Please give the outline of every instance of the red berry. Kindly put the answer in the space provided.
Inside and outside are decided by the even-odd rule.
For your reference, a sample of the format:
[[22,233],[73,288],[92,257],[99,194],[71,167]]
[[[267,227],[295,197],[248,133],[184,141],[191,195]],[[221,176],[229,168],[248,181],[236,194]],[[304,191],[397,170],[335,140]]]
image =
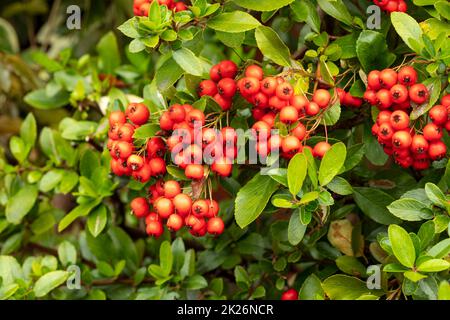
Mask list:
[[316,115],[320,112],[320,108],[318,104],[315,102],[310,102],[306,107],[306,115],[310,116],[314,116]]
[[168,111],[165,111],[161,116],[159,121],[159,125],[162,130],[169,131],[173,129],[174,122],[171,119]]
[[157,157],[161,157],[163,156],[165,152],[165,147],[166,149],[164,142],[161,138],[157,137],[153,137],[148,141],[147,146],[147,153],[148,157],[152,158]]
[[412,101],[418,104],[422,104],[428,100],[429,94],[428,90],[425,85],[421,84],[415,84],[409,88],[409,96],[411,100]]
[[144,165],[144,160],[141,156],[137,155],[131,155],[127,160],[127,166],[133,171],[139,171]]
[[272,77],[267,77],[261,81],[261,87],[260,85],[261,92],[268,96],[271,96],[275,94],[276,89],[278,85],[276,78]]
[[163,186],[164,192],[164,196],[167,198],[173,198],[177,195],[181,193],[181,188],[178,182],[173,180],[169,180],[164,183],[164,188]]
[[152,175],[152,172],[150,167],[148,164],[144,164],[141,169],[137,171],[133,171],[132,174],[133,178],[138,181],[142,183],[145,183],[149,181]]
[[331,145],[327,142],[323,141],[316,144],[313,149],[313,156],[322,159],[325,154],[331,147]]
[[368,83],[368,87],[372,90],[376,91],[380,89],[381,89],[380,71],[376,70],[372,70],[374,71],[369,72],[367,79]]
[[216,84],[214,81],[210,80],[202,80],[204,81],[200,82],[198,89],[198,95],[201,97],[205,95],[212,96],[213,96],[218,93]]
[[205,217],[207,218],[211,218],[216,217],[219,211],[219,204],[214,200],[207,200],[208,205],[209,209],[207,213],[205,213]]
[[388,68],[381,71],[379,75],[379,79],[382,87],[388,89],[389,89],[394,86],[397,82],[398,81],[398,77],[397,72],[392,69]]
[[210,69],[210,77],[214,82],[218,82],[222,78],[220,72],[220,68],[219,64],[215,65]]
[[287,105],[287,101],[281,99],[277,96],[273,96],[269,98],[269,100],[268,104],[271,109],[275,111],[279,111],[282,108]]
[[213,97],[216,102],[221,108],[224,111],[226,111],[230,109],[232,105],[232,103],[231,98],[226,98],[221,95],[218,93]]
[[233,62],[229,60],[225,60],[219,63],[219,73],[221,78],[235,78],[236,75],[238,70],[237,65]]
[[407,113],[401,110],[397,110],[392,113],[390,119],[390,123],[393,129],[396,130],[401,130],[405,129],[409,127],[409,117]]
[[198,218],[202,218],[204,216],[208,214],[209,209],[208,202],[207,204],[206,200],[200,199],[195,201],[194,201],[192,205],[191,213]]
[[169,230],[175,232],[181,229],[184,223],[183,218],[179,215],[175,213],[169,216],[166,224]]
[[149,160],[149,165],[153,176],[157,176],[164,175],[166,172],[166,165],[164,159],[160,158],[153,158]]
[[428,151],[428,154],[432,160],[439,160],[445,157],[447,149],[445,144],[441,141],[435,141],[430,143]]
[[283,293],[281,297],[281,300],[298,300],[298,292],[294,289],[291,288]]
[[412,140],[411,134],[408,131],[402,130],[395,132],[392,137],[392,143],[396,148],[405,149],[409,148],[411,146]]
[[170,119],[174,122],[177,123],[181,122],[185,120],[186,114],[184,107],[178,104],[176,104],[172,106],[168,109]]
[[230,78],[224,78],[218,82],[217,87],[218,92],[222,97],[230,99],[233,97],[237,89],[237,88],[236,84],[234,80]]
[[322,89],[319,89],[314,92],[312,100],[322,109],[326,108],[330,102],[331,98],[331,97],[330,93],[326,90]]
[[255,106],[255,107],[264,109],[264,108],[268,107],[268,102],[269,100],[265,94],[261,92],[257,92],[253,97],[253,103]]
[[216,173],[220,176],[227,177],[231,175],[232,169],[232,164],[230,160],[225,157],[221,157],[215,161],[211,166],[211,170]]
[[182,216],[186,216],[191,212],[192,204],[192,200],[188,195],[181,193],[174,197],[172,201],[175,209],[178,214]]
[[418,78],[417,73],[413,67],[409,66],[403,66],[398,72],[398,82],[403,85],[408,86],[414,85],[416,83],[417,79]]
[[429,141],[436,141],[441,139],[443,135],[443,133],[440,127],[433,123],[428,123],[423,129],[423,134],[425,139]]
[[209,219],[207,223],[207,231],[209,234],[218,235],[222,234],[224,230],[224,224],[223,220],[219,217],[215,217],[210,219]]
[[299,122],[296,127],[292,130],[292,134],[298,138],[301,141],[305,138],[306,134],[306,128],[303,124]]
[[424,137],[423,135],[417,134],[412,137],[411,150],[413,153],[418,154],[422,154],[426,153],[429,147],[429,143],[428,142]]
[[243,96],[251,96],[259,92],[260,88],[260,83],[258,79],[257,78],[249,77],[245,77],[240,83],[239,90]]
[[192,109],[194,110],[189,111],[186,116],[186,120],[191,127],[197,126],[202,127],[204,126],[205,122],[205,117],[204,113],[200,110],[196,109]]
[[174,5],[174,11],[177,12],[188,10],[187,6],[182,2],[176,2]]
[[124,113],[120,111],[113,111],[112,113],[111,111],[109,118],[109,122],[111,126],[115,124],[123,124],[126,122],[126,118]]
[[294,93],[294,90],[291,84],[287,82],[285,82],[283,83],[278,85],[276,89],[276,95],[279,99],[284,100],[290,100]]
[[377,103],[376,92],[372,90],[366,90],[363,97],[366,102],[373,106],[375,106]]
[[392,137],[394,132],[390,124],[391,123],[385,122],[380,124],[379,123],[378,136],[378,137],[385,141],[391,141]]
[[146,229],[146,231],[148,235],[156,237],[156,238],[162,235],[163,233],[164,232],[162,223],[159,221],[151,221],[147,224]]
[[122,159],[126,160],[132,153],[134,149],[134,147],[131,143],[122,141],[118,141],[114,146],[112,150],[113,157]]
[[133,136],[135,131],[133,126],[131,124],[127,123],[121,125],[118,130],[118,138],[119,140],[129,142],[133,142]]
[[188,164],[185,169],[185,174],[187,178],[194,180],[199,180],[203,178],[204,176],[204,169],[203,165],[199,164]]
[[286,106],[281,109],[279,116],[280,121],[284,123],[289,124],[294,122],[298,120],[299,117],[297,109],[292,106]]
[[449,120],[448,117],[448,111],[446,107],[441,105],[436,105],[430,109],[429,114],[430,119],[437,125],[440,126],[444,126],[447,121]]
[[251,65],[247,67],[245,71],[245,76],[247,77],[251,77],[255,78],[259,80],[263,80],[264,74],[264,73],[261,67],[257,65]]
[[450,107],[450,94],[448,94],[444,96],[441,100],[441,104],[445,106],[446,107]]
[[297,153],[302,151],[302,146],[300,140],[295,136],[286,136],[281,142],[281,146],[282,152],[290,156],[292,156],[296,154]]
[[377,101],[377,105],[379,108],[380,109],[388,109],[392,104],[392,97],[390,91],[387,89],[380,89],[376,94]]
[[125,114],[130,121],[137,125],[141,125],[146,123],[148,121],[150,114],[149,109],[144,104],[140,103],[131,103],[126,110]]
[[142,197],[140,197],[132,200],[130,204],[130,207],[134,215],[138,218],[142,218],[148,215],[150,211],[149,212],[149,207],[148,203],[146,199]]
[[305,114],[306,107],[308,106],[309,102],[307,98],[305,96],[301,95],[294,95],[290,100],[290,105],[291,105],[295,108],[296,108],[300,115]]
[[146,216],[145,221],[146,225],[147,225],[152,221],[160,221],[160,218],[158,214],[154,212],[151,212]]
[[162,196],[155,201],[154,206],[155,210],[159,215],[161,218],[166,219],[172,214],[174,213],[174,206],[171,200]]
[[376,121],[378,125],[381,125],[383,123],[388,122],[390,123],[392,112],[387,110],[381,110],[377,116],[377,120]]
[[408,100],[408,92],[407,88],[403,85],[399,84],[395,84],[397,85],[392,86],[390,90],[391,95],[393,103],[398,103],[400,104]]

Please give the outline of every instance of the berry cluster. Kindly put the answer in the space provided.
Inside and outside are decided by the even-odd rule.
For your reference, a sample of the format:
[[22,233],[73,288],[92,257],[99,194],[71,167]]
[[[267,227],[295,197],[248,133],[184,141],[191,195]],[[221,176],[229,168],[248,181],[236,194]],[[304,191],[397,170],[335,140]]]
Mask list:
[[[118,176],[131,176],[142,183],[147,183],[152,177],[158,180],[149,187],[149,198],[141,197],[133,199],[130,205],[133,212],[138,218],[145,218],[147,234],[158,237],[163,233],[163,221],[170,231],[177,231],[184,226],[189,227],[192,235],[203,236],[207,233],[218,235],[224,231],[224,223],[221,218],[217,216],[219,209],[218,203],[214,200],[198,199],[194,200],[188,195],[181,192],[181,186],[177,181],[169,180],[164,182],[163,178],[167,170],[165,156],[167,150],[171,151],[174,163],[185,169],[186,176],[194,180],[202,180],[205,175],[204,168],[201,163],[203,155],[202,144],[206,149],[213,142],[211,133],[207,127],[200,130],[200,144],[193,144],[194,128],[197,124],[201,128],[205,123],[205,116],[203,112],[194,108],[190,105],[174,105],[162,114],[159,120],[161,131],[158,136],[150,138],[142,148],[137,149],[134,143],[133,136],[136,129],[149,121],[150,115],[148,108],[142,103],[131,103],[124,113],[120,111],[112,111],[109,118],[110,127],[108,133],[109,139],[107,145],[111,155],[111,171]],[[223,176],[228,176],[232,169],[232,160],[219,160],[212,163],[211,170]],[[233,128],[222,128],[222,134],[229,139],[236,133]],[[230,143],[226,142],[221,145],[223,150]],[[176,154],[174,148],[181,148]]]
[[198,91],[199,96],[211,96],[224,111],[230,110],[232,103],[232,99],[237,90],[237,85],[234,79],[237,75],[238,69],[237,65],[233,62],[228,60],[224,60],[212,67],[210,71],[210,79],[204,80],[199,84]]
[[[329,106],[331,101],[331,95],[326,89],[319,89],[315,91],[311,102],[302,94],[298,95],[294,94],[294,89],[290,83],[281,77],[264,76],[262,68],[256,65],[250,65],[246,69],[242,78],[237,81],[237,86],[240,93],[245,99],[255,107],[252,111],[253,117],[256,121],[251,128],[255,131],[257,140],[256,149],[259,155],[264,157],[276,150],[281,150],[281,156],[287,159],[291,158],[297,153],[302,152],[303,148],[310,148],[314,156],[321,158],[331,146],[325,141],[317,143],[312,149],[305,144],[310,134],[315,128],[307,128],[306,124],[306,120],[317,115]],[[276,135],[271,135],[271,129],[275,128],[277,120],[286,126],[288,130],[288,134],[284,136]]]
[[350,92],[346,92],[346,91],[340,88],[337,88],[336,90],[339,97],[341,107],[342,106],[357,108],[360,108],[363,102],[364,101],[360,98],[352,96]]
[[420,123],[410,123],[410,112],[413,104],[420,105],[428,101],[429,93],[425,85],[417,82],[418,77],[415,69],[409,66],[404,66],[397,72],[392,69],[377,70],[371,71],[368,75],[368,86],[363,98],[373,106],[377,106],[380,111],[371,132],[377,137],[378,141],[383,147],[386,154],[392,155],[397,163],[404,168],[412,167],[417,170],[425,170],[430,166],[430,162],[445,157],[446,153],[446,147],[442,140],[443,133],[442,128],[448,124],[448,112],[446,106],[438,105],[433,107],[429,112],[431,122],[419,128]]
[[[136,16],[148,16],[150,6],[153,0],[134,0],[133,8],[135,17]],[[171,10],[174,10],[175,12],[187,10],[187,8],[185,4],[181,1],[173,0],[157,0],[159,4],[160,5],[164,5]]]
[[407,10],[407,5],[405,1],[403,0],[373,0],[374,4],[378,6],[383,10],[389,13],[394,12],[406,12]]

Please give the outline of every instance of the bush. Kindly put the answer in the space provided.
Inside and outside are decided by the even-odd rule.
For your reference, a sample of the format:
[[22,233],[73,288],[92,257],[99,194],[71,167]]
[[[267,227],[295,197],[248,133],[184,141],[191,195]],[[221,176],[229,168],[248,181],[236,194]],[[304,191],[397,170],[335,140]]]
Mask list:
[[[70,3],[37,1],[34,7],[8,1],[1,5],[4,18],[0,18],[0,124],[0,298],[5,299],[281,299],[287,300],[396,299],[450,300],[449,272],[450,268],[450,167],[446,151],[450,143],[449,31],[450,7],[447,1],[374,1],[379,7],[369,1],[277,0],[235,0],[227,2],[195,0],[191,3],[160,1],[101,1],[86,7],[65,11]],[[69,30],[69,20],[74,24],[80,16],[81,30]]]

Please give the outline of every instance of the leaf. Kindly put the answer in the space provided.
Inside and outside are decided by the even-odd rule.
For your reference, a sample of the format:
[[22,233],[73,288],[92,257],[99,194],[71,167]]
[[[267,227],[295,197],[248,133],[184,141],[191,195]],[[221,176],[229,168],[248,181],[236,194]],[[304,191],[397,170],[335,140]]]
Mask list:
[[428,101],[420,105],[413,104],[413,109],[410,114],[410,119],[415,120],[430,110],[436,103],[439,98],[441,91],[441,77],[434,77],[430,78],[424,80],[423,83],[427,88],[430,94]]
[[414,245],[410,236],[403,228],[397,225],[390,225],[388,229],[388,233],[393,252],[398,261],[403,265],[409,268],[413,268],[415,262],[416,256]]
[[27,152],[28,155],[28,153],[34,145],[36,141],[37,135],[37,125],[33,113],[29,113],[23,122],[21,126],[20,133],[20,135],[22,139],[25,144]]
[[346,6],[343,2],[342,0],[335,0],[331,1],[327,0],[319,0],[317,1],[322,10],[327,13],[327,14],[344,23],[350,26],[352,25],[353,19]]
[[367,72],[376,69],[381,70],[390,66],[396,59],[396,55],[390,52],[389,51],[386,42],[386,37],[381,33],[370,30],[364,30],[360,35],[358,39],[356,44],[356,48],[357,56],[363,68]]
[[97,52],[99,53],[101,70],[108,74],[114,74],[115,69],[120,66],[121,62],[120,55],[116,38],[113,32],[109,32],[101,38],[96,48]]
[[293,13],[293,17],[296,21],[301,22],[306,22],[311,28],[315,33],[320,33],[320,27],[321,21],[315,6],[311,1],[307,0],[296,0],[293,2],[291,2],[290,7]]
[[87,223],[89,232],[91,233],[93,237],[97,237],[103,230],[105,227],[107,223],[107,210],[106,206],[102,205],[89,214],[87,221]]
[[417,266],[417,270],[421,272],[438,272],[442,271],[447,270],[450,268],[450,262],[447,261],[442,259],[431,259],[424,262]]
[[359,164],[362,159],[364,155],[364,145],[365,144],[361,143],[360,144],[356,144],[351,146],[347,149],[347,156],[345,161],[344,166],[340,173],[340,174],[344,172],[348,171],[352,169],[357,165]]
[[11,284],[15,282],[16,279],[23,279],[24,275],[22,269],[20,265],[17,261],[15,257],[11,256],[4,255],[0,255],[0,277],[2,280],[2,285],[0,286],[6,286]]
[[51,96],[47,96],[47,91],[44,89],[39,89],[29,93],[24,97],[24,101],[31,106],[37,109],[41,109],[46,110],[54,109],[62,107],[68,104],[70,95],[67,91],[59,91],[55,94]]
[[[350,221],[346,219],[336,220],[331,222],[328,232],[327,236],[329,241],[332,246],[336,248],[343,253],[348,256],[361,256],[363,251],[364,245],[362,237],[360,234],[357,235],[354,227]],[[353,248],[353,243],[357,242],[361,244],[357,248]]]
[[172,271],[173,261],[173,255],[170,243],[167,241],[165,241],[161,244],[160,249],[160,265],[162,270],[166,276],[170,275],[171,271]]
[[248,9],[256,11],[271,11],[279,9],[293,2],[295,0],[263,0],[265,1],[257,0],[234,0],[232,1],[238,5],[239,6]]
[[450,4],[446,1],[438,1],[434,3],[434,6],[441,16],[448,20],[450,20]]
[[54,162],[58,164],[59,164],[60,160],[60,157],[57,151],[53,132],[50,128],[44,127],[46,128],[43,128],[40,135],[39,142],[41,149],[47,157],[48,157]]
[[366,269],[364,265],[356,258],[352,256],[341,256],[336,259],[336,264],[339,269],[344,272],[350,275],[357,277],[364,277],[366,274]]
[[243,187],[238,191],[235,203],[235,219],[240,228],[244,228],[255,220],[259,216],[266,206],[270,199],[271,195],[275,192],[278,187],[278,183],[268,176],[262,175],[258,173]]
[[357,205],[367,216],[376,222],[382,224],[386,225],[399,223],[402,221],[391,214],[387,208],[395,199],[388,194],[380,190],[375,188],[359,187],[353,187],[353,195]]
[[301,211],[298,209],[293,212],[289,221],[288,230],[288,239],[290,243],[294,246],[298,245],[302,240],[306,231],[307,227],[307,225],[302,224],[300,216]]
[[139,33],[137,29],[137,25],[138,23],[136,17],[132,17],[134,18],[129,19],[117,28],[126,36],[130,38],[135,38],[139,37]]
[[255,32],[255,36],[258,47],[264,55],[266,57],[270,59],[279,65],[284,66],[290,66],[290,54],[289,49],[283,42],[280,38],[278,34],[271,28],[266,26],[259,26]]
[[48,294],[49,292],[63,284],[67,279],[70,273],[66,271],[57,270],[59,271],[54,271],[47,273],[38,279],[35,284],[33,290],[36,297],[42,297]]
[[403,274],[405,277],[413,282],[417,282],[427,277],[427,276],[414,271],[409,270],[405,272]]
[[319,173],[318,177],[320,185],[323,186],[327,185],[328,183],[332,181],[334,177],[338,174],[344,164],[346,157],[346,147],[342,142],[338,142],[331,147],[325,154],[321,162],[319,169]]
[[54,189],[60,182],[63,177],[64,173],[64,171],[56,169],[53,169],[44,174],[44,175],[39,182],[39,190],[42,192],[48,192]]
[[298,153],[291,159],[288,166],[287,177],[288,182],[289,190],[294,197],[301,191],[303,183],[306,177],[307,169],[307,159],[303,153]]
[[164,91],[168,89],[178,81],[183,74],[183,69],[177,64],[173,58],[170,58],[165,61],[157,70],[154,78],[158,89]]
[[202,63],[198,57],[189,49],[183,47],[179,50],[173,51],[173,58],[180,67],[185,71],[190,74],[197,76],[202,76],[204,72]]
[[427,196],[432,203],[442,208],[447,209],[450,207],[449,203],[448,203],[446,198],[442,191],[434,184],[429,182],[425,184],[425,191]]
[[422,49],[424,46],[422,38],[422,30],[416,20],[407,14],[402,12],[391,12],[391,21],[398,35],[400,36],[407,46],[420,55]]
[[224,44],[229,47],[236,48],[241,46],[245,39],[245,32],[239,33],[231,33],[219,31],[216,31],[216,35],[219,40]]
[[210,28],[220,31],[231,33],[239,33],[247,31],[254,29],[260,25],[259,21],[249,14],[241,11],[234,11],[232,12],[222,13],[208,20],[207,25]]
[[28,155],[24,141],[19,137],[17,136],[13,136],[10,140],[9,146],[12,154],[16,158],[19,163],[23,163],[27,157]]
[[402,198],[391,203],[387,208],[393,215],[403,220],[410,221],[420,221],[424,219],[429,219],[433,217],[423,209],[427,209],[427,205],[415,199],[409,198]]
[[133,137],[135,139],[147,139],[155,136],[156,134],[160,129],[159,125],[155,124],[146,124],[139,127],[139,128],[135,130]]
[[77,253],[76,249],[74,245],[68,241],[63,241],[58,247],[58,256],[63,266],[67,266],[73,264],[75,264],[77,259]]
[[326,294],[333,300],[354,300],[364,295],[370,295],[381,296],[382,294],[381,290],[372,290],[368,289],[367,284],[357,278],[345,275],[334,275],[324,280],[322,286]]
[[187,279],[185,282],[186,289],[191,290],[197,290],[205,288],[208,286],[208,283],[206,279],[202,276],[198,274],[188,278]]
[[37,199],[38,195],[38,191],[37,186],[33,185],[24,185],[17,193],[13,195],[9,198],[7,203],[5,212],[7,221],[10,223],[17,225],[21,223],[23,219],[29,212],[33,207]]
[[79,167],[81,176],[83,176],[87,178],[92,178],[95,171],[99,169],[100,165],[100,160],[97,153],[90,149],[86,149],[83,153],[81,157]]
[[341,177],[337,176],[335,177],[334,177],[332,181],[331,181],[327,184],[327,188],[331,190],[333,192],[340,195],[349,195],[353,193],[353,191],[352,187],[348,181]]
[[333,125],[337,123],[340,117],[341,113],[341,108],[339,100],[337,100],[331,107],[327,108],[323,114],[323,118],[322,119],[321,124],[329,126]]
[[440,283],[440,284],[438,292],[438,300],[450,301],[450,284],[448,281],[444,280]]
[[325,293],[322,287],[322,285],[320,279],[313,273],[307,277],[303,283],[301,288],[299,292],[299,300],[324,300]]
[[94,208],[101,202],[101,199],[95,199],[95,200],[81,204],[76,207],[66,215],[61,220],[58,225],[58,232],[62,232],[65,229],[74,221],[78,218],[80,217],[87,216],[92,210]]
[[439,242],[429,249],[426,254],[434,258],[443,258],[450,254],[450,237]]

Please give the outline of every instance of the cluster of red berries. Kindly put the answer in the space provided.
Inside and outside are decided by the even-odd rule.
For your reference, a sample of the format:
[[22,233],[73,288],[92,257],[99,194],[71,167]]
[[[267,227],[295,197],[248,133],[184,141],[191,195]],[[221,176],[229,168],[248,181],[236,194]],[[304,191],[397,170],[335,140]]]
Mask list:
[[[186,176],[194,180],[202,180],[205,175],[204,168],[201,162],[203,155],[203,149],[193,142],[195,124],[202,128],[205,122],[205,116],[203,112],[194,108],[190,105],[174,105],[162,114],[159,121],[161,129],[158,135],[149,139],[144,147],[139,150],[135,148],[133,137],[135,130],[140,126],[148,122],[150,115],[148,108],[143,103],[131,103],[124,113],[120,111],[112,111],[109,118],[110,127],[108,133],[109,139],[107,145],[111,155],[111,171],[118,176],[131,176],[142,183],[148,182],[153,177],[159,180],[150,187],[148,199],[144,197],[135,198],[130,205],[133,212],[138,218],[145,218],[147,234],[158,237],[163,233],[163,222],[166,221],[167,228],[173,231],[177,231],[184,226],[188,226],[192,235],[203,236],[207,233],[218,235],[224,231],[224,224],[221,218],[217,216],[219,209],[218,203],[214,200],[198,199],[194,201],[190,196],[181,192],[181,188],[178,182],[171,180],[164,182],[163,178],[167,171],[165,157],[166,151],[170,150],[174,156],[174,148],[182,147],[174,157],[174,163],[185,169]],[[217,160],[211,164],[211,170],[223,176],[228,176],[231,172],[232,166],[231,161],[226,161]],[[200,135],[200,145],[204,144],[205,148],[209,145],[206,141],[213,144],[211,133],[208,128],[203,128]],[[222,128],[222,135],[229,138],[236,134],[233,128]],[[230,144],[226,142],[222,146],[222,150]],[[149,211],[152,205],[154,212]]]
[[[309,117],[314,117],[329,106],[331,101],[331,95],[326,89],[317,89],[313,95],[311,102],[302,94],[298,95],[294,94],[294,89],[290,83],[281,77],[275,77],[271,76],[265,77],[262,68],[256,65],[250,65],[246,69],[242,78],[237,81],[237,86],[240,93],[245,99],[255,107],[252,110],[253,117],[256,121],[251,128],[255,131],[257,139],[256,150],[260,156],[264,157],[276,150],[281,150],[280,155],[288,160],[305,148],[309,148],[314,156],[322,158],[325,153],[331,146],[325,141],[317,143],[313,149],[305,144],[308,137],[313,129],[309,130],[303,122]],[[276,127],[277,120],[286,125],[288,132],[287,136],[271,135],[271,130]]]
[[232,100],[237,90],[237,85],[234,79],[237,75],[238,69],[237,65],[233,62],[229,60],[224,60],[212,67],[210,71],[210,79],[204,80],[198,85],[198,93],[200,97],[205,96],[211,96],[224,111],[226,111],[230,109],[232,105]]
[[[182,192],[180,184],[176,181],[172,180],[165,181],[159,179],[155,184],[151,185],[149,189],[150,196],[148,198],[140,197],[133,199],[130,204],[132,212],[139,218],[144,218],[146,225],[146,233],[157,238],[164,233],[164,222],[169,230],[175,232],[180,230],[183,226],[187,226],[191,234],[195,236],[203,236],[207,233],[215,235],[221,234],[224,230],[224,221],[218,216],[219,206],[215,200],[200,199],[193,201],[190,196]],[[154,211],[150,211],[152,206]]]
[[158,156],[144,158],[136,152],[133,142],[133,136],[136,129],[147,122],[150,116],[150,112],[144,104],[138,103],[132,103],[127,107],[126,112],[116,111],[111,112],[109,119],[110,126],[108,133],[109,139],[107,145],[112,158],[111,163],[111,169],[113,173],[119,176],[131,176],[137,180],[145,183],[153,176],[164,174],[166,169],[164,160]]
[[232,127],[224,127],[220,131],[210,126],[215,123],[213,118],[208,124],[205,114],[201,110],[195,109],[190,105],[175,104],[162,114],[159,124],[162,130],[171,133],[166,142],[168,148],[172,155],[172,159],[173,163],[185,171],[186,177],[193,180],[202,180],[208,173],[203,164],[207,164],[209,169],[220,176],[226,177],[231,174],[233,161],[237,156],[237,133]]
[[407,10],[407,5],[405,1],[403,0],[373,0],[374,4],[378,6],[383,10],[389,13],[394,12],[406,12]]
[[413,104],[420,105],[428,101],[429,93],[425,85],[416,82],[418,78],[416,70],[409,66],[404,66],[397,73],[394,69],[375,70],[368,73],[368,86],[363,98],[373,106],[377,106],[380,111],[371,132],[377,137],[378,141],[383,147],[386,154],[393,156],[397,164],[405,168],[412,167],[417,170],[426,170],[432,161],[442,159],[446,154],[446,147],[442,140],[443,133],[442,128],[448,124],[448,111],[446,106],[440,105],[435,106],[428,112],[432,121],[421,128],[411,124],[409,115]]
[[[148,16],[150,6],[153,0],[134,0],[133,8],[135,17],[136,16]],[[160,5],[164,5],[171,10],[174,10],[175,12],[187,10],[186,6],[183,2],[175,0],[157,0],[159,4]]]

